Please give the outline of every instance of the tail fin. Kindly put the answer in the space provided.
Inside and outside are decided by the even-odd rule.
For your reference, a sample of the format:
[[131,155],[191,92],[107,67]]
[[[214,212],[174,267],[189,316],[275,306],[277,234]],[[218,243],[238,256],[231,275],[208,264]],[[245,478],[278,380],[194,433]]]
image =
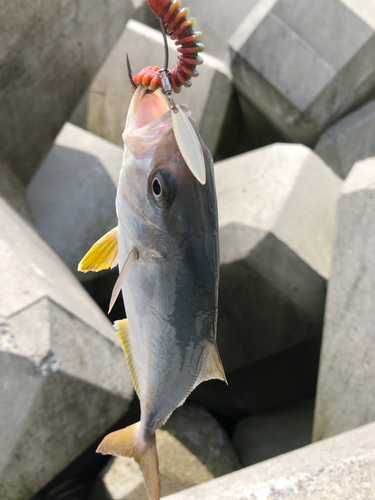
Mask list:
[[146,441],[141,433],[140,422],[125,428],[108,434],[102,441],[96,451],[98,453],[126,457],[133,457],[139,465],[144,477],[145,485],[149,500],[160,500],[160,483],[155,434]]

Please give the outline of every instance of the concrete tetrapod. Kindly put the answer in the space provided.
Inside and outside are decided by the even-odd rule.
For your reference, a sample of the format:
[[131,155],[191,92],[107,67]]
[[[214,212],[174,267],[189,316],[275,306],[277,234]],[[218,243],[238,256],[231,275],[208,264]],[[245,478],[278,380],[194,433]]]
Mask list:
[[0,198],[0,275],[2,279],[0,294],[0,432],[2,444],[0,450],[0,499],[5,500],[28,500],[83,451],[124,413],[133,396],[133,388],[120,344],[110,323],[74,277],[50,248],[36,233],[4,200]]
[[135,14],[134,0],[83,0],[56,2],[41,0],[37,2],[28,2],[24,0],[15,0],[11,2],[3,2],[0,23],[0,37],[2,72],[2,79],[0,101],[0,139],[1,145],[0,160],[13,170],[24,185],[28,184],[44,157],[52,146],[54,139],[73,111],[90,82],[123,29],[127,20]]
[[93,279],[98,275],[91,273],[86,274],[77,272],[78,263],[92,245],[104,234],[117,225],[115,206],[116,189],[123,156],[123,149],[67,122],[58,136],[53,147],[29,185],[27,192],[34,220],[39,233],[81,281]]
[[231,65],[235,85],[241,94],[258,108],[286,138],[294,142],[300,142],[312,146],[322,132],[329,124],[366,100],[370,99],[375,80],[375,17],[372,3],[352,0],[259,0],[230,39]]
[[206,483],[172,495],[164,498],[171,500],[235,500],[276,500],[297,498],[301,500],[330,500],[334,499],[347,500],[368,500],[373,498],[373,487],[375,480],[375,422],[362,427],[308,446],[252,466]]
[[337,198],[342,182],[322,160],[308,148],[300,145],[277,144],[216,163],[215,168],[219,213],[221,267],[220,273],[219,302],[218,342],[224,366],[227,372],[235,370],[313,337],[321,335],[325,299],[326,281],[329,274],[333,235],[334,216]]
[[375,420],[375,308],[375,270],[375,157],[356,163],[344,183],[338,203],[331,273],[329,281],[318,383],[313,435],[313,440],[319,440],[359,426]]
[[375,133],[375,99],[335,123],[324,132],[315,147],[315,152],[342,178],[346,178],[355,162],[375,155],[375,145],[374,141]]

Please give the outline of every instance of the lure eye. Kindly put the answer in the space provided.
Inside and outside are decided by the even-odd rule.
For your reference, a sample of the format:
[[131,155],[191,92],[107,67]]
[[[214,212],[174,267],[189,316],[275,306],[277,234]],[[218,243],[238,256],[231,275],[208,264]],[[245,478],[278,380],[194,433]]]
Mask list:
[[154,204],[161,208],[165,208],[171,204],[174,198],[174,185],[173,180],[170,174],[166,172],[160,170],[151,174],[149,180],[149,194]]

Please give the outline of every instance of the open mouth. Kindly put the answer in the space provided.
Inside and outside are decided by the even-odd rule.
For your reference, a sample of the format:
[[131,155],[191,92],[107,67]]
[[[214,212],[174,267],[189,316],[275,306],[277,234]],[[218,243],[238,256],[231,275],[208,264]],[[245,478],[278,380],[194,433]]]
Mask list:
[[126,125],[126,129],[137,130],[147,126],[165,114],[169,109],[168,102],[167,100],[160,90],[147,94],[147,88],[139,86],[134,95],[129,111]]

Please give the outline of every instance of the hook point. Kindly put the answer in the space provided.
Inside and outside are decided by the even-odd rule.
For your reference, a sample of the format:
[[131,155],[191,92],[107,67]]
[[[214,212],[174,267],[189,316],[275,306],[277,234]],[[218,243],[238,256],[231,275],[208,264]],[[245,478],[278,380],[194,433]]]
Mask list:
[[129,57],[127,52],[126,55],[127,63],[128,75],[129,79],[132,86],[136,91],[137,87],[137,86],[134,81],[132,76],[132,72]]

